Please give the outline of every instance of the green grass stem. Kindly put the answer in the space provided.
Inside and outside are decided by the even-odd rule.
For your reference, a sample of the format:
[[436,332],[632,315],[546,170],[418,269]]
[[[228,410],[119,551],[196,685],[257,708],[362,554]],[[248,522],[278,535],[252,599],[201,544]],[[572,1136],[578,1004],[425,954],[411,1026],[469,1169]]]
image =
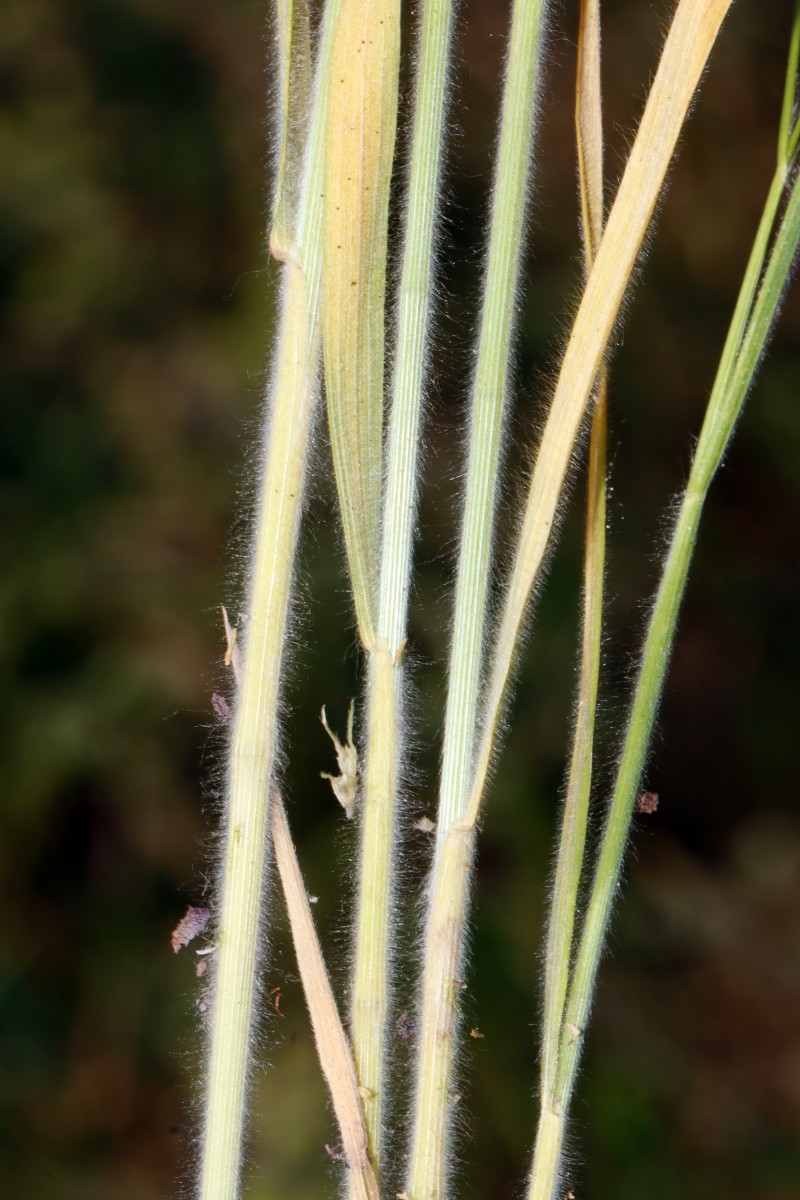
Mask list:
[[392,658],[377,637],[383,466],[385,318],[389,204],[397,125],[400,48],[400,0],[343,0],[334,46],[324,190],[323,333],[327,408],[334,468],[359,636],[368,654],[368,739],[374,759],[361,795],[361,855],[356,927],[356,950],[350,1002],[353,1051],[364,1108],[371,1158],[378,1169],[381,1157],[381,1112],[384,1099],[393,826],[393,797],[387,774],[394,770],[394,748],[386,716],[391,714]]
[[472,401],[469,460],[457,581],[435,855],[431,876],[423,969],[421,1030],[419,1042],[415,1101],[407,1191],[412,1200],[438,1200],[446,1194],[449,1116],[456,1000],[454,980],[460,958],[474,837],[472,828],[460,828],[470,785],[490,567],[492,533],[515,303],[524,237],[524,224],[546,1],[516,0],[513,10],[489,241],[488,259]]
[[404,251],[400,284],[388,439],[379,608],[379,637],[394,657],[402,652],[406,636],[419,443],[426,360],[426,338],[430,317],[434,260],[434,233],[440,194],[453,0],[426,0],[422,15],[409,181],[406,202]]
[[[590,433],[585,534],[581,658],[572,752],[553,884],[546,943],[541,1064],[541,1099],[544,1114],[555,1083],[563,1010],[567,994],[577,902],[585,849],[592,778],[595,719],[601,659],[606,527],[607,373],[604,363],[597,382]],[[588,276],[602,236],[603,218],[603,153],[599,0],[582,0],[579,27],[576,96],[576,126],[585,267]]]
[[269,241],[271,254],[279,261],[299,263],[297,244],[297,222],[301,207],[306,133],[308,128],[312,83],[311,36],[308,0],[276,0],[276,32],[279,51],[277,57],[280,70],[281,120],[282,133],[273,201],[273,213]]
[[[598,863],[566,1012],[557,1085],[557,1102],[564,1108],[569,1099],[612,902],[617,889],[632,812],[667,667],[679,610],[707,491],[720,464],[764,350],[800,239],[800,179],[796,179],[741,346],[728,374],[721,374],[712,396],[681,505],[646,638],[641,667]],[[765,224],[771,224],[775,210],[765,214]]]
[[[797,128],[792,112],[781,128],[778,168],[770,188],[742,284],[680,507],[646,636],[638,678],[565,1011],[555,1087],[543,1120],[548,1123],[547,1148],[540,1153],[541,1124],[528,1200],[550,1200],[555,1193],[560,1146],[576,1074],[613,899],[617,891],[635,800],[663,685],[704,503],[710,486],[726,452],[738,418],[761,359],[800,243],[800,177],[791,178],[796,169]],[[790,60],[790,77],[796,78],[798,39],[793,36]],[[800,6],[794,28],[795,36],[800,20]]]
[[410,173],[407,194],[405,234],[397,320],[397,332],[388,438],[376,647],[369,652],[367,688],[368,728],[352,1000],[354,1041],[373,1155],[378,1164],[385,1094],[387,1025],[390,1001],[391,949],[398,770],[401,746],[402,658],[406,635],[427,330],[429,325],[434,257],[434,232],[440,186],[452,0],[425,0],[420,35]]
[[202,1200],[235,1200],[239,1190],[256,983],[263,920],[262,903],[268,833],[268,801],[276,747],[278,698],[294,558],[302,505],[309,430],[318,392],[321,191],[324,115],[326,104],[329,35],[338,0],[327,8],[321,39],[300,212],[294,226],[303,269],[289,260],[282,268],[280,321],[269,400],[269,413],[259,511],[255,535],[241,673],[230,752],[210,1026],[210,1035],[199,1195]]
[[629,158],[571,331],[531,477],[521,529],[508,582],[493,651],[478,752],[468,810],[471,821],[477,821],[494,749],[495,737],[532,590],[539,579],[580,427],[646,232],[652,218],[681,129],[731,0],[679,0]]

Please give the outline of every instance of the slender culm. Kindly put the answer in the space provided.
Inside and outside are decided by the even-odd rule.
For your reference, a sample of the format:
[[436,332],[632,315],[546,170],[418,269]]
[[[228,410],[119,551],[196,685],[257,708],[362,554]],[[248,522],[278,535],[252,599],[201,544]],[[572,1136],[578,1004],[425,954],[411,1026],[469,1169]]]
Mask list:
[[[220,854],[213,903],[191,907],[173,934],[173,949],[210,934],[197,959],[206,1048],[196,1200],[242,1200],[250,1096],[266,1012],[291,1063],[276,1096],[264,1082],[269,1138],[287,1114],[308,1116],[309,1161],[331,1162],[345,1200],[450,1200],[470,1089],[459,1082],[459,1053],[475,1046],[474,1092],[499,1079],[496,1035],[520,971],[492,1010],[481,991],[470,997],[467,959],[477,838],[516,656],[561,514],[566,480],[589,433],[576,712],[546,930],[523,947],[520,960],[530,979],[514,1039],[529,1062],[537,1002],[533,956],[544,940],[540,1064],[530,1079],[528,1133],[517,1148],[526,1200],[560,1200],[572,1196],[564,1145],[595,987],[634,812],[654,813],[657,797],[639,791],[704,506],[765,350],[800,245],[800,0],[795,3],[775,169],[682,493],[678,496],[624,726],[597,734],[607,541],[607,370],[611,353],[620,361],[620,414],[626,401],[619,320],[685,124],[732,0],[662,0],[672,19],[615,195],[605,204],[599,0],[580,0],[575,100],[583,284],[542,409],[540,436],[519,493],[503,479],[517,314],[530,282],[525,331],[538,330],[547,278],[524,279],[527,227],[549,22],[565,8],[545,0],[511,0],[489,210],[475,254],[484,253],[479,300],[469,324],[468,388],[463,411],[463,479],[452,604],[434,636],[409,617],[410,597],[427,595],[436,548],[417,511],[423,479],[433,495],[450,463],[451,431],[430,396],[450,402],[451,384],[432,380],[435,336],[447,331],[446,295],[438,301],[439,231],[449,220],[448,182],[460,165],[457,141],[448,166],[449,134],[474,99],[472,60],[457,79],[458,56],[489,28],[467,13],[458,29],[459,0],[272,0],[277,55],[268,72],[279,120],[268,242],[277,278],[276,326],[265,403],[242,613],[232,621],[222,609],[236,702],[212,695],[215,716],[228,728]],[[337,777],[303,724],[302,711],[318,685],[313,677],[295,713],[286,682],[295,582],[301,530],[311,542],[317,529],[323,550],[341,533],[347,594],[334,603],[362,676],[362,700],[351,701],[344,742],[334,734],[333,694],[312,697],[340,764]],[[264,977],[272,892],[288,928],[329,1108],[312,1116],[303,1069],[296,1070],[297,978]],[[307,831],[328,788],[327,778],[359,845],[346,880],[333,880],[337,849],[319,839],[307,880],[289,827]],[[515,761],[517,788],[530,790],[531,807],[509,825],[524,855],[546,819],[535,780],[523,780],[522,764],[542,745],[540,729]],[[434,660],[446,675],[439,781],[417,769],[440,732],[426,728]],[[607,809],[589,811],[598,760],[619,749]],[[324,931],[332,908],[345,906],[350,952],[326,955]],[[308,767],[316,785],[284,808],[283,796]],[[317,627],[310,603],[303,662],[312,660]],[[557,711],[547,679],[539,692],[550,730]],[[308,473],[320,503],[302,529]],[[513,897],[533,897],[545,881],[515,880]],[[254,1136],[253,1166],[267,1187],[273,1164],[260,1164]],[[475,1027],[462,1040],[462,1012],[474,1003]],[[308,760],[296,774],[282,765],[293,752]],[[452,204],[454,251],[464,233]],[[438,788],[436,820],[422,791]],[[501,493],[513,523],[496,518]]]
[[[607,372],[604,364],[597,382],[589,445],[583,586],[583,617],[580,672],[570,768],[552,890],[546,942],[540,1088],[540,1117],[536,1143],[541,1172],[557,1179],[564,1115],[553,1102],[564,1007],[567,993],[580,881],[583,868],[593,767],[595,723],[601,658],[606,527],[606,472]],[[600,23],[599,0],[582,0],[579,27],[576,91],[576,127],[585,268],[589,273],[601,239],[603,222],[603,145],[600,70]]]
[[473,852],[474,828],[465,823],[471,773],[483,645],[495,498],[499,471],[507,378],[522,249],[546,5],[545,0],[517,0],[513,7],[477,360],[470,417],[469,458],[460,545],[435,852],[428,894],[428,914],[424,939],[421,1022],[407,1191],[411,1200],[438,1200],[446,1195],[451,1101],[450,1096],[456,1026],[456,989]]
[[276,751],[278,705],[290,591],[302,503],[309,432],[317,394],[318,314],[321,269],[319,247],[322,114],[325,109],[326,65],[331,20],[322,30],[318,73],[299,208],[294,225],[302,267],[288,260],[282,268],[280,325],[269,393],[264,463],[248,593],[248,618],[230,753],[211,1012],[200,1187],[200,1200],[236,1200],[239,1190],[257,973],[263,934],[263,889],[267,857],[269,792]]
[[400,5],[398,0],[344,0],[335,37],[325,176],[323,243],[323,334],[328,420],[354,605],[361,643],[367,653],[369,762],[360,800],[361,847],[357,907],[355,961],[351,993],[351,1022],[355,1063],[364,1106],[371,1156],[380,1174],[385,1073],[385,1032],[387,1023],[391,886],[394,817],[392,786],[395,756],[391,728],[394,657],[379,635],[379,565],[382,511],[385,320],[389,206],[397,121],[400,55]]
[[[781,162],[769,192],[708,406],[675,525],[648,627],[635,691],[566,1007],[556,1090],[557,1102],[565,1108],[571,1096],[608,921],[617,888],[634,805],[674,639],[678,616],[707,494],[727,448],[764,351],[800,244],[800,181],[795,174],[797,149]],[[569,1036],[571,1028],[581,1030],[581,1036]]]
[[[452,20],[450,0],[426,0],[419,34],[413,130],[399,299],[396,305],[396,342],[387,445],[376,644],[369,652],[367,679],[367,740],[353,987],[354,1035],[361,1050],[362,1085],[369,1089],[365,1099],[373,1139],[384,1123],[387,1027],[390,1009],[396,847],[397,793],[402,751],[402,658],[405,644],[418,463],[418,451],[425,382],[426,345],[430,320],[435,226],[439,198],[446,104],[448,52]],[[365,1074],[366,1060],[374,1064]]]
[[543,1099],[528,1200],[551,1200],[558,1192],[558,1171],[566,1120],[580,1060],[590,1008],[612,906],[618,887],[639,783],[652,732],[705,500],[727,447],[764,350],[800,240],[800,182],[789,186],[798,150],[798,123],[794,117],[798,55],[800,51],[800,8],[798,4],[793,34],[779,143],[778,168],[769,191],[726,340],[652,610],[617,773],[566,998],[554,1074],[548,1077],[548,1094]]

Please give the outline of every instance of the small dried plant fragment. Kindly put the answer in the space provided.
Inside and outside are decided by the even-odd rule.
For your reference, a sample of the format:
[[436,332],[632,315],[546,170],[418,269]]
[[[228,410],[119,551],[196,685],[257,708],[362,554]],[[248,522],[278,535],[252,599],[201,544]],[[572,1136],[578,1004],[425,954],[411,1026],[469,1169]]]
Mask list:
[[198,906],[188,906],[184,915],[172,931],[171,938],[172,949],[176,953],[189,944],[202,933],[208,923],[211,914],[209,908]]
[[230,706],[226,698],[222,695],[216,692],[211,694],[211,704],[216,719],[219,724],[226,725],[230,723],[231,717],[231,711]]
[[636,811],[641,814],[652,815],[657,811],[659,804],[659,797],[657,793],[650,791],[643,791],[638,794],[636,801]]
[[232,625],[226,608],[223,604],[221,611],[226,641],[226,649],[224,657],[224,665],[232,670],[234,678],[238,683],[241,673],[241,651],[238,641],[238,627]]
[[343,745],[327,723],[325,705],[321,711],[320,717],[323,727],[333,743],[340,775],[335,776],[321,771],[321,777],[329,781],[334,794],[341,805],[348,819],[353,819],[357,798],[358,770],[358,757],[353,737],[354,703],[351,702],[348,715],[346,741]]

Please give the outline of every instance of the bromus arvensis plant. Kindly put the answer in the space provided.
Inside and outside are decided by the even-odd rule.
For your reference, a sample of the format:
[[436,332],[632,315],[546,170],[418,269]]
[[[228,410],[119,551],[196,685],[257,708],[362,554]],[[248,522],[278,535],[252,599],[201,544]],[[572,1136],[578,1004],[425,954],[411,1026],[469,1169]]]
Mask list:
[[[732,0],[678,0],[621,181],[604,215],[599,0],[581,0],[576,98],[577,151],[585,262],[585,287],[566,343],[511,550],[497,544],[495,504],[502,459],[515,311],[523,281],[524,229],[548,22],[560,14],[544,0],[515,0],[512,8],[480,313],[476,318],[466,474],[455,586],[437,823],[420,938],[417,1030],[406,1154],[387,1134],[409,1111],[393,1091],[387,1032],[392,1016],[401,765],[406,741],[403,677],[435,266],[436,222],[440,215],[453,16],[448,0],[425,0],[415,29],[409,130],[398,129],[402,16],[399,0],[326,0],[317,26],[305,3],[278,5],[283,135],[270,244],[283,278],[247,610],[239,633],[241,664],[228,770],[228,797],[218,906],[201,1187],[202,1200],[233,1200],[239,1190],[260,946],[266,926],[262,900],[270,831],[321,1063],[341,1132],[349,1191],[372,1200],[398,1186],[409,1200],[444,1200],[455,1150],[452,1117],[462,969],[475,845],[503,708],[526,614],[554,534],[564,486],[583,424],[590,424],[580,679],[572,751],[546,940],[539,1116],[530,1181],[531,1198],[549,1200],[557,1193],[565,1126],[603,943],[705,497],[763,353],[800,239],[796,94],[800,9],[792,33],[776,172],[738,299],[653,604],[614,785],[593,870],[585,864],[600,660],[606,523],[606,406],[614,400],[606,366],[619,315],[687,115]],[[347,803],[360,831],[352,981],[340,1012],[327,975],[283,808],[275,764],[283,646],[321,357],[330,440],[358,639],[364,656],[365,699],[357,749],[347,741]],[[408,173],[397,185],[402,229],[389,230],[397,137],[410,145]],[[494,613],[489,584],[493,567],[506,553],[510,564]],[[400,244],[397,297],[390,296],[390,246]]]

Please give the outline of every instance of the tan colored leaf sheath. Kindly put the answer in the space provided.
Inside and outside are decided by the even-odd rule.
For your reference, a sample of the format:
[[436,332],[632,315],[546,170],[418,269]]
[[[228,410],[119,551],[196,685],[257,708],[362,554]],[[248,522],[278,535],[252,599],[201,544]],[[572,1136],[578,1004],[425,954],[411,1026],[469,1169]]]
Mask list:
[[333,458],[360,636],[367,648],[374,646],[379,568],[384,386],[384,315],[389,194],[396,133],[400,36],[400,0],[342,0],[332,57],[323,210],[323,341],[328,412]]
[[274,852],[285,898],[298,965],[303,985],[322,1070],[329,1087],[351,1179],[352,1194],[359,1200],[379,1200],[377,1182],[368,1151],[367,1135],[354,1063],[348,1039],[341,1022],[325,965],[281,796],[273,792],[271,807],[271,824]]
[[531,480],[521,532],[508,585],[491,670],[480,750],[471,792],[470,817],[473,821],[479,810],[492,753],[497,723],[530,593],[538,577],[550,536],[578,430],[645,234],[658,199],[677,140],[703,70],[732,0],[680,0],[668,35],[639,129],[572,329]]

